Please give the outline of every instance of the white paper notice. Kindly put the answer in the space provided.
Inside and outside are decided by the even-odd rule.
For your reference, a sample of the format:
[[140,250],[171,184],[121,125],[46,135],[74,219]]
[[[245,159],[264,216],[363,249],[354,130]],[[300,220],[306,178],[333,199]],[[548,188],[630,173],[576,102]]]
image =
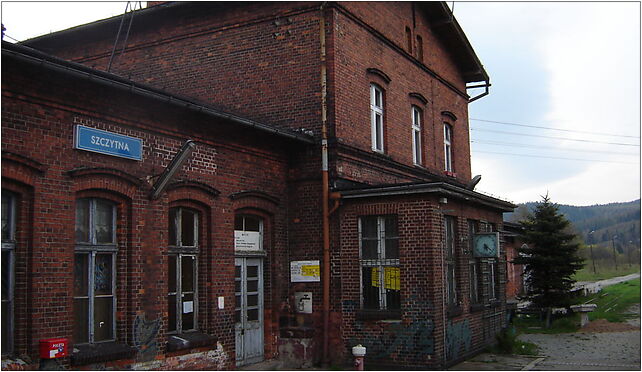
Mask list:
[[192,313],[193,311],[193,301],[187,301],[183,302],[183,313]]
[[56,350],[50,350],[49,353],[49,357],[51,358],[55,358],[55,357],[58,352],[57,348]]

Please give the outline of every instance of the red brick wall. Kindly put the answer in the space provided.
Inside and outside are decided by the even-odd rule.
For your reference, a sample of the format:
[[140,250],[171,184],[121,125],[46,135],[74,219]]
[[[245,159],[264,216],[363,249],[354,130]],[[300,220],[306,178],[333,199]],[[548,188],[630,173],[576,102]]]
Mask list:
[[[474,207],[448,198],[448,204],[439,204],[436,196],[378,198],[374,201],[346,201],[338,213],[337,219],[341,238],[332,249],[336,252],[333,263],[336,268],[333,287],[333,318],[341,325],[334,325],[342,330],[339,338],[332,339],[333,345],[339,352],[333,357],[350,359],[350,347],[360,343],[367,347],[366,365],[401,365],[428,368],[438,368],[448,365],[485,347],[502,327],[505,315],[503,305],[489,305],[473,310],[469,301],[468,264],[468,219],[487,221],[501,227],[501,214],[487,209]],[[398,220],[401,278],[401,295],[402,317],[399,321],[371,320],[360,320],[358,316],[361,292],[360,263],[355,257],[359,257],[358,217],[362,216],[396,214]],[[455,238],[456,250],[456,278],[461,315],[447,315],[444,305],[444,272],[443,255],[444,215],[455,216],[456,226]],[[447,347],[451,359],[447,361],[443,358]],[[505,272],[500,269],[500,283],[504,282]]]
[[[201,211],[202,229],[202,246],[199,258],[199,330],[217,336],[222,348],[218,356],[210,368],[231,368],[234,364],[234,258],[233,225],[235,210],[251,210],[265,216],[268,253],[265,263],[266,325],[278,318],[280,300],[284,297],[287,262],[286,206],[289,202],[287,182],[288,171],[287,152],[291,146],[279,139],[244,130],[242,135],[229,134],[229,124],[100,86],[35,68],[19,66],[7,59],[3,65],[2,131],[3,171],[3,187],[20,194],[20,203],[16,280],[17,350],[36,359],[38,339],[52,337],[68,337],[73,342],[73,272],[75,199],[81,197],[104,197],[118,203],[117,340],[134,345],[133,325],[136,317],[161,321],[161,327],[156,339],[158,351],[163,356],[167,315],[167,232],[169,207],[177,205],[190,206]],[[73,128],[76,123],[144,139],[143,161],[137,162],[73,149]],[[168,189],[158,200],[150,201],[147,195],[153,182],[188,137],[199,145],[174,178],[192,183]],[[262,199],[240,198],[232,201],[229,196],[240,191],[258,190],[274,198],[271,206]],[[266,357],[274,357],[276,350],[276,328],[266,327]],[[208,192],[198,184],[206,184],[221,192],[217,196]],[[216,308],[218,295],[225,297],[225,310]]]

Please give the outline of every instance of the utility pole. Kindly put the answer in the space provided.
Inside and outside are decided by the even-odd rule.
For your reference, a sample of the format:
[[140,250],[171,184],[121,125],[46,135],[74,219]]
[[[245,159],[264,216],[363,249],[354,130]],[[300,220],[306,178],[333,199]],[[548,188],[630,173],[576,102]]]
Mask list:
[[617,261],[616,256],[615,241],[618,237],[619,236],[616,235],[612,236],[612,241],[613,255],[615,267],[616,272],[617,270]]

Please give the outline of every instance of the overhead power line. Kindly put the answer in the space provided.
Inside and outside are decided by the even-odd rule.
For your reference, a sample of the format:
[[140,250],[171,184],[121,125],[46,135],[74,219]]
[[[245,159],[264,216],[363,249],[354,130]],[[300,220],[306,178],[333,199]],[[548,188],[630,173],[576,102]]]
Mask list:
[[502,152],[480,151],[473,151],[479,153],[496,154],[505,155],[518,156],[534,158],[560,159],[565,160],[583,161],[592,162],[616,163],[623,164],[640,164],[635,162],[628,162],[610,161],[606,160],[586,159],[571,158],[559,157],[545,156],[525,154],[508,153]]
[[610,142],[590,140],[569,138],[563,137],[549,136],[530,134],[511,132],[499,131],[487,129],[471,128],[470,131],[479,131],[496,133],[512,135],[522,136],[543,138],[563,140],[579,142],[597,143],[604,144],[616,145],[625,146],[632,146],[639,147],[641,144],[631,144]]
[[599,132],[586,131],[556,128],[541,126],[523,124],[508,122],[470,118],[469,120],[487,123],[491,123],[516,126],[532,128],[551,130],[565,132],[569,132],[589,134],[598,135],[618,137],[633,138],[640,138],[640,136],[635,136],[618,134]]
[[639,153],[624,153],[620,152],[600,151],[593,150],[571,149],[563,149],[558,147],[550,146],[530,145],[532,144],[515,143],[495,141],[471,140],[471,143],[481,144],[485,144],[501,146],[507,146],[525,148],[531,148],[552,149],[562,151],[582,152],[593,153],[610,154],[630,156],[639,156]]

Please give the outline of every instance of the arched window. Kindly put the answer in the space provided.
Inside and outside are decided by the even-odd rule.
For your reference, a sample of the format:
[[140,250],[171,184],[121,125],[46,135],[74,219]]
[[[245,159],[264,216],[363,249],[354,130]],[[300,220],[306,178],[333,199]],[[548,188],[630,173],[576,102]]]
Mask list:
[[452,127],[449,123],[444,123],[444,168],[446,172],[453,172],[452,149]]
[[372,83],[370,87],[371,109],[371,128],[372,150],[379,152],[384,152],[384,101],[383,90],[378,86]]
[[169,215],[168,280],[168,333],[183,333],[183,332],[197,329],[198,285],[199,221],[199,213],[191,209],[180,207],[170,209]]
[[83,198],[77,200],[75,230],[76,241],[74,265],[74,315],[75,323],[74,340],[76,344],[91,343],[115,340],[116,262],[117,243],[116,238],[116,223],[117,217],[116,204],[107,200],[95,198]]
[[411,109],[412,131],[412,141],[413,163],[417,165],[421,165],[423,163],[422,158],[422,140],[421,125],[422,111],[418,107],[413,105]]

